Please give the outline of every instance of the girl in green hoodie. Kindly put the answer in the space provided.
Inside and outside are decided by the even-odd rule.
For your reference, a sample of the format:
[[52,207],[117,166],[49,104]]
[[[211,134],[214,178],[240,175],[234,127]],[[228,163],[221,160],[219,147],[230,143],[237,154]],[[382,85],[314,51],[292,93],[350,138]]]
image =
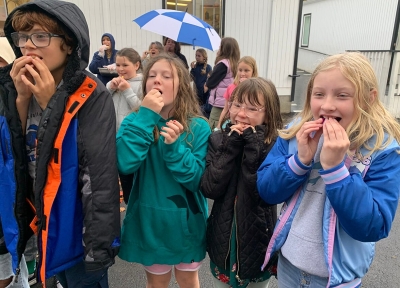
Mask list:
[[138,111],[131,114],[124,119],[117,136],[117,157],[120,173],[125,174],[135,173],[134,183],[127,207],[127,213],[123,223],[120,258],[130,262],[142,263],[146,272],[148,287],[167,287],[170,281],[173,265],[176,280],[181,287],[199,288],[198,271],[205,256],[206,250],[205,235],[207,214],[207,202],[199,190],[200,180],[205,168],[205,160],[210,129],[207,122],[201,115],[196,96],[191,87],[189,74],[181,62],[167,55],[162,55],[152,59],[144,73],[142,86],[144,98]]

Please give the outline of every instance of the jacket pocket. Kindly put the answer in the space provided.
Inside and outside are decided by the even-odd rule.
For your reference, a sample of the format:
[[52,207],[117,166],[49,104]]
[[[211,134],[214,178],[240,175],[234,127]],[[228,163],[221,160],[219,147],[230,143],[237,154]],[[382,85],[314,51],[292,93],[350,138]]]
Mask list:
[[141,238],[142,242],[140,246],[152,249],[158,249],[162,247],[174,251],[181,251],[187,241],[184,240],[190,236],[187,219],[187,209],[183,208],[167,208],[153,207],[141,204],[139,206],[139,214],[135,214],[139,216],[139,229],[142,234]]

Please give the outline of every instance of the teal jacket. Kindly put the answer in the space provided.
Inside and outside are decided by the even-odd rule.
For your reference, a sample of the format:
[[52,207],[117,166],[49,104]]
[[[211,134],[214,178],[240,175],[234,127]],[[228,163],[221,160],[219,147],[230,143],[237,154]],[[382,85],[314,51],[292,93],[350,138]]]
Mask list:
[[148,266],[155,264],[172,264],[197,262],[205,259],[206,247],[205,237],[206,229],[206,220],[208,215],[207,202],[199,190],[200,181],[205,168],[205,161],[207,150],[207,143],[210,133],[210,129],[206,120],[199,118],[192,118],[189,125],[190,133],[183,132],[178,140],[171,144],[165,144],[162,135],[155,144],[153,134],[153,130],[156,125],[160,131],[169,119],[165,120],[158,114],[144,107],[140,107],[140,110],[127,116],[122,123],[117,136],[117,153],[118,167],[121,174],[135,174],[135,179],[122,228],[121,250],[119,254],[120,258],[130,262],[136,262]]

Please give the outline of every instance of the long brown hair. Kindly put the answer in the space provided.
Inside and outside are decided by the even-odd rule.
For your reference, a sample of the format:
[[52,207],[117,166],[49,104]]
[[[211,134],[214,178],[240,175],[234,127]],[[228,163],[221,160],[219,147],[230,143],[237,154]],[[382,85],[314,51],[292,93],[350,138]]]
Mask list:
[[[169,63],[173,77],[175,72],[176,71],[179,82],[177,94],[174,100],[173,108],[169,113],[168,118],[172,118],[182,124],[184,129],[187,133],[186,140],[191,132],[189,128],[190,120],[191,118],[198,117],[204,118],[201,113],[200,108],[196,94],[192,88],[190,75],[179,58],[175,58],[167,54],[163,53],[151,58],[143,73],[142,87],[143,95],[147,95],[146,84],[149,76],[149,72],[155,63],[163,60]],[[159,137],[159,132],[156,126],[153,132],[155,141],[157,141]],[[188,138],[193,139],[193,136]]]
[[206,72],[207,68],[207,64],[208,58],[206,50],[202,48],[200,48],[195,51],[199,53],[200,53],[204,59],[203,69],[202,67],[201,72],[201,74],[204,75],[208,72]]
[[234,90],[230,101],[236,101],[240,103],[244,103],[246,99],[251,105],[258,106],[262,106],[259,100],[260,96],[265,101],[263,106],[265,112],[264,123],[266,127],[265,132],[265,143],[270,144],[278,135],[278,130],[283,128],[283,122],[280,111],[280,102],[278,94],[274,84],[269,80],[264,79],[260,77],[248,79],[240,83]]
[[215,62],[215,64],[224,59],[228,59],[230,64],[231,71],[234,76],[236,75],[237,71],[238,62],[240,58],[240,49],[237,40],[231,37],[226,37],[221,40],[220,46]]

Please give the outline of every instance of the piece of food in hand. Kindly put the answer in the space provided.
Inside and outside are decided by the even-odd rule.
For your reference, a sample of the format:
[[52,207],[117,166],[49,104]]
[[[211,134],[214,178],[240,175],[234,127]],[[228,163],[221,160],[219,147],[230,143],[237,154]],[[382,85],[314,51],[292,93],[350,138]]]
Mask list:
[[124,76],[122,75],[119,77],[122,79],[124,79]]

